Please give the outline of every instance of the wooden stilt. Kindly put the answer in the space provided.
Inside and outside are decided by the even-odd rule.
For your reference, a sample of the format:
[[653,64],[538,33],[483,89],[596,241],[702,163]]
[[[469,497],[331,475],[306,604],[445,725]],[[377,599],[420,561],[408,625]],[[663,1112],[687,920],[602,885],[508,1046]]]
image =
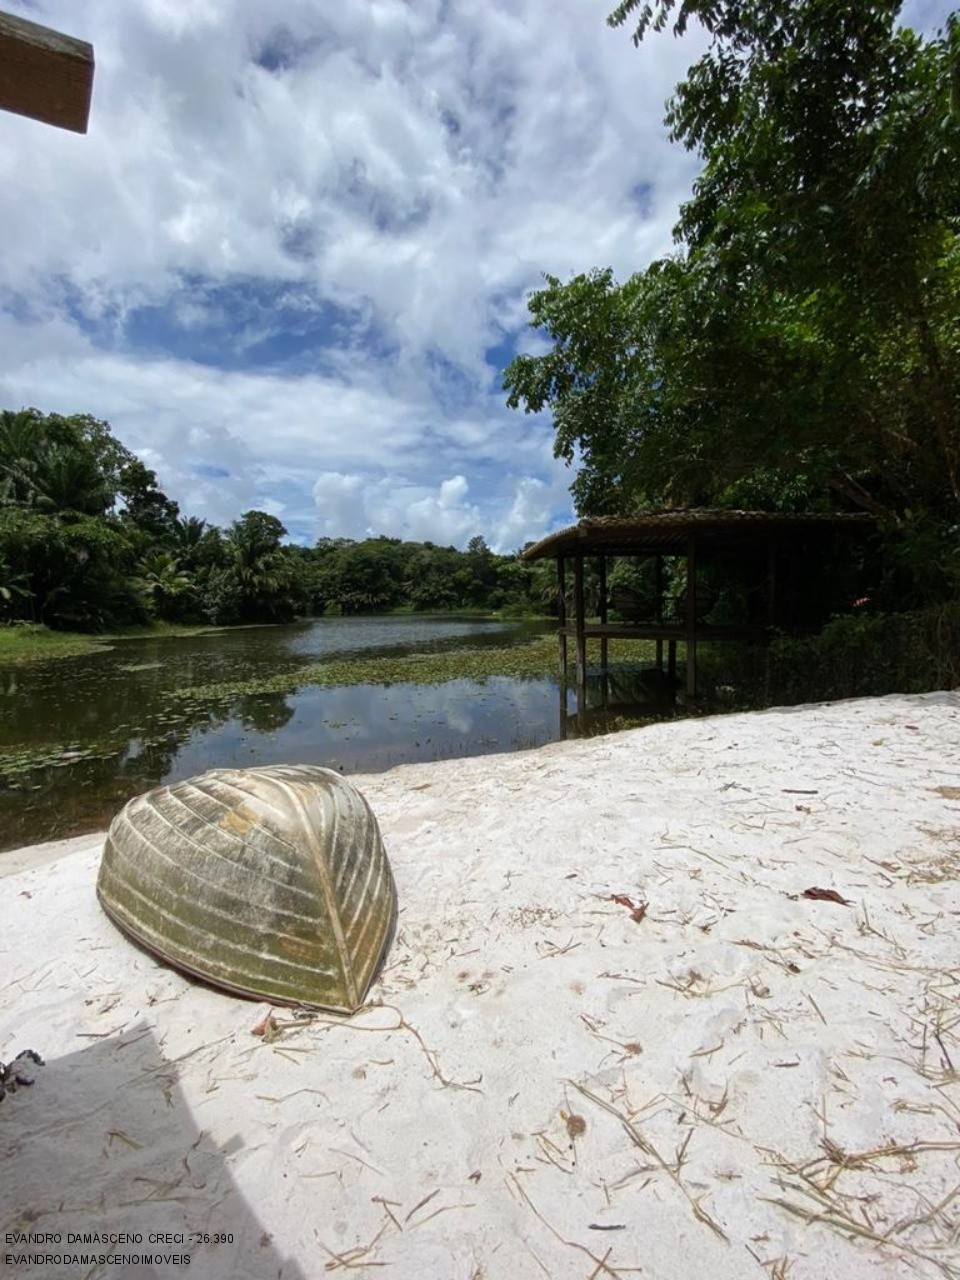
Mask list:
[[561,673],[562,695],[565,699],[565,689],[568,679],[568,648],[567,637],[565,628],[567,624],[565,559],[561,554],[557,560],[558,617],[559,629],[558,636]]
[[[607,562],[605,553],[601,553],[599,559],[599,600],[598,611],[600,624],[604,626],[608,623],[607,574]],[[609,643],[607,637],[602,637],[600,643],[601,680],[603,699],[605,710],[609,694]]]
[[582,552],[574,556],[574,605],[576,640],[576,651],[578,714],[583,714],[586,710],[587,670],[586,650],[583,557]]
[[[600,615],[600,626],[607,627],[607,557],[600,551],[600,602],[598,611]],[[604,682],[607,677],[607,669],[609,665],[609,642],[606,636],[601,636],[600,641],[600,669],[603,673]]]
[[696,535],[691,531],[687,537],[687,558],[686,607],[685,627],[686,631],[686,694],[690,700],[696,696],[696,579],[697,566],[696,551]]
[[[655,620],[658,624],[662,624],[663,618],[663,559],[662,555],[656,555],[655,560]],[[656,665],[658,670],[663,671],[663,640],[659,638],[656,642]]]

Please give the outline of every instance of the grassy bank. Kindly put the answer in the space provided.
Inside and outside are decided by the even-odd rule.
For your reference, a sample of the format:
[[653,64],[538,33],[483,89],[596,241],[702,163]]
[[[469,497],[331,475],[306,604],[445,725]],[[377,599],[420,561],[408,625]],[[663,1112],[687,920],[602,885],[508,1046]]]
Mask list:
[[68,658],[100,651],[124,640],[198,635],[223,629],[209,626],[188,626],[169,623],[157,623],[110,633],[96,634],[55,631],[37,624],[22,624],[0,627],[0,665],[22,665],[34,662]]

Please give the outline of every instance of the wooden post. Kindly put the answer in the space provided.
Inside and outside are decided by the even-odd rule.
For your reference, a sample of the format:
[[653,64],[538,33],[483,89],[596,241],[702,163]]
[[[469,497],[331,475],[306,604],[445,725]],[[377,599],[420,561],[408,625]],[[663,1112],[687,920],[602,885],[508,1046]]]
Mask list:
[[[605,553],[601,552],[599,559],[599,621],[604,627],[608,620],[607,579],[607,566]],[[600,658],[604,696],[606,699],[608,682],[608,640],[604,635],[600,643]]]
[[94,70],[94,51],[90,44],[18,17],[0,12],[0,108],[39,121],[79,133],[87,131]]
[[557,565],[558,612],[559,629],[558,633],[561,674],[561,683],[564,688],[563,696],[565,697],[565,688],[568,678],[568,650],[567,637],[565,629],[567,624],[565,558],[558,554]]
[[578,715],[586,711],[587,670],[586,653],[584,584],[583,569],[583,556],[581,552],[577,552],[574,557],[574,605],[576,636],[577,664],[577,681]]
[[777,538],[775,529],[770,528],[767,535],[766,598],[766,619],[768,630],[765,647],[764,660],[764,701],[768,704],[772,701],[771,630],[777,624]]
[[[662,625],[663,619],[663,556],[658,554],[655,558],[655,620],[658,625]],[[663,638],[658,638],[656,642],[656,666],[658,670],[663,671]]]
[[686,631],[686,696],[692,700],[696,695],[696,611],[697,607],[696,588],[696,576],[697,566],[695,534],[691,531],[687,536],[687,558],[686,607],[685,627]]
[[777,543],[776,534],[773,529],[769,529],[767,536],[766,610],[766,618],[768,626],[773,626],[776,619],[776,597]]
[[668,678],[672,686],[676,680],[677,652],[677,641],[671,638],[668,642]]

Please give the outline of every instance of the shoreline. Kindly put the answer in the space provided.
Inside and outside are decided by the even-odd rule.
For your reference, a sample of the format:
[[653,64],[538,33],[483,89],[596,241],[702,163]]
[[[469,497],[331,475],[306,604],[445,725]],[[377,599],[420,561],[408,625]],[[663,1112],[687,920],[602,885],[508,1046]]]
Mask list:
[[[707,1270],[719,1280],[788,1273],[791,1280],[941,1275],[960,1264],[956,1235],[960,1106],[960,971],[954,938],[960,909],[960,693],[933,692],[678,721],[516,753],[403,766],[353,778],[377,814],[399,890],[398,934],[366,1007],[351,1019],[297,1014],[217,993],[162,966],[124,940],[99,909],[93,892],[102,833],[11,851],[0,858],[6,987],[0,999],[0,1058],[30,1047],[47,1059],[33,1084],[0,1102],[6,1175],[0,1188],[3,1231],[183,1233],[196,1275],[297,1278],[389,1264],[394,1274],[513,1280],[519,1275],[626,1275],[633,1266],[663,1280]],[[18,1270],[25,1276],[77,1275],[50,1267]],[[182,1264],[160,1260],[156,1276],[182,1275]]]

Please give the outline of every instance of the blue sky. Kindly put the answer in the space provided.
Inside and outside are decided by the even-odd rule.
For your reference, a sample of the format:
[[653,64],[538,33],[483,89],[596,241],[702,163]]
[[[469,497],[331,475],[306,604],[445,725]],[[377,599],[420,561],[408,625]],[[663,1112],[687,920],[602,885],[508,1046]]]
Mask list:
[[[93,42],[97,65],[90,133],[79,137],[0,113],[0,405],[99,415],[150,465],[185,512],[225,524],[253,506],[279,515],[296,541],[377,533],[463,545],[477,532],[504,552],[571,520],[568,469],[553,459],[551,422],[506,410],[500,371],[517,351],[539,349],[526,321],[526,298],[547,272],[562,277],[607,264],[624,277],[671,247],[671,228],[695,173],[695,160],[666,141],[662,103],[702,46],[699,34],[652,39],[639,50],[603,22],[612,0],[284,0],[44,0],[5,0],[5,8]],[[906,13],[920,27],[936,27],[951,6],[918,0]]]

